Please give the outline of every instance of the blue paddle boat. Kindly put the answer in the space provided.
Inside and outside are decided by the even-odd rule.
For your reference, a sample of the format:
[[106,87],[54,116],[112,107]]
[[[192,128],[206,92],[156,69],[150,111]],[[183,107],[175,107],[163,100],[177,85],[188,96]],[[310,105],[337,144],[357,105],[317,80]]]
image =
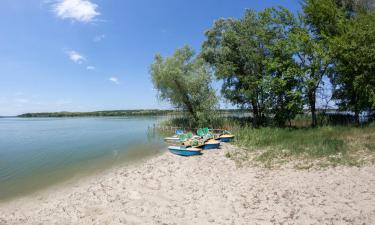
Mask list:
[[196,147],[202,148],[203,150],[218,149],[220,146],[220,141],[215,140],[211,139],[210,139],[206,141],[202,144]]
[[178,155],[184,156],[188,156],[201,155],[201,149],[192,147],[186,147],[188,148],[181,146],[183,147],[173,146],[169,146],[168,148],[171,153]]
[[222,134],[224,135],[221,135],[217,138],[215,139],[220,141],[223,142],[232,142],[234,139],[234,135],[226,134]]

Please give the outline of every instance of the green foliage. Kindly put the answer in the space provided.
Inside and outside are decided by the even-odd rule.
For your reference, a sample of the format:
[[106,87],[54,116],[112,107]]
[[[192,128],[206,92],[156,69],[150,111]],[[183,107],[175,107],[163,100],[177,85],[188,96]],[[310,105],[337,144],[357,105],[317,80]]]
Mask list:
[[335,87],[334,97],[339,100],[341,108],[352,110],[358,113],[361,111],[375,107],[375,12],[373,11],[369,13],[361,13],[351,20],[347,20],[345,26],[341,27],[341,35],[333,37],[331,41],[331,45],[335,52],[336,64],[336,73],[332,80]]
[[357,117],[357,122],[359,122],[358,116],[361,111],[368,110],[375,107],[375,66],[375,21],[374,2],[363,0],[358,1],[350,0],[306,0],[303,6],[305,20],[313,29],[314,35],[325,43],[332,55],[330,56],[334,63],[333,72],[331,77],[331,81],[334,85],[333,96],[338,102],[341,109],[354,111]]
[[289,43],[293,46],[294,52],[298,66],[298,71],[295,73],[299,75],[301,83],[301,87],[305,102],[309,107],[312,117],[312,126],[316,126],[318,122],[317,119],[316,112],[317,90],[321,87],[323,78],[330,74],[332,70],[332,63],[333,61],[329,50],[324,41],[314,36],[303,21],[299,21],[289,34]]
[[263,62],[265,69],[265,81],[267,89],[265,90],[269,93],[269,97],[267,100],[267,107],[272,115],[275,122],[278,126],[284,126],[286,121],[291,121],[298,113],[302,112],[302,108],[303,104],[302,99],[302,87],[300,81],[301,81],[298,64],[294,59],[295,51],[294,44],[291,39],[291,35],[297,22],[293,15],[285,9],[276,10],[270,7],[259,14],[267,21],[264,29],[270,38],[266,45],[268,53]]
[[296,65],[293,59],[293,53],[290,47],[288,39],[289,32],[296,22],[292,14],[284,8],[268,8],[263,11],[258,13],[248,9],[242,19],[223,19],[217,20],[212,28],[206,32],[207,39],[203,44],[202,56],[214,69],[216,77],[223,80],[222,92],[225,98],[235,104],[252,110],[253,114],[253,122],[255,126],[263,123],[267,113],[273,113],[278,124],[282,126],[302,109],[301,93],[298,84],[298,79],[295,75],[296,69]]
[[342,19],[345,15],[337,6],[334,0],[305,0],[302,5],[303,10],[304,14],[304,19],[310,26],[315,34],[319,34],[321,38],[322,37],[330,36],[335,35],[339,32],[337,27],[339,23],[341,23]]
[[176,107],[184,110],[187,112],[192,126],[205,125],[210,123],[215,118],[215,110],[217,106],[217,98],[214,90],[211,86],[211,77],[208,69],[201,58],[194,58],[194,52],[190,47],[186,46],[185,47],[177,50],[173,56],[163,59],[160,55],[156,55],[154,62],[151,66],[150,71],[154,87],[158,90],[159,96],[162,100],[166,100]]
[[[324,87],[324,78],[331,78],[333,97],[342,109],[354,111],[358,122],[360,112],[375,109],[375,19],[374,4],[366,0],[304,0],[302,7],[304,12],[297,17],[284,8],[267,8],[262,11],[246,10],[242,18],[219,19],[205,34],[207,38],[202,45],[202,51],[199,57],[194,58],[194,52],[188,47],[177,50],[173,56],[164,60],[159,54],[151,68],[152,79],[161,99],[168,100],[175,106],[189,113],[187,119],[190,127],[198,125],[212,124],[215,119],[212,112],[218,102],[210,85],[210,70],[211,68],[217,79],[224,81],[221,90],[224,97],[235,105],[252,112],[252,122],[255,127],[272,124],[282,127],[289,123],[306,107],[310,109],[312,125],[316,126],[320,123],[316,107],[319,90]],[[320,118],[329,120],[328,116]]]
[[375,136],[375,126],[373,124],[361,128],[344,126],[329,126],[312,129],[299,129],[265,128],[258,129],[250,128],[243,128],[239,129],[235,132],[236,138],[236,144],[245,147],[250,151],[251,149],[256,155],[255,160],[270,164],[292,158],[303,160],[323,160],[332,165],[343,164],[356,165],[360,164],[363,158],[374,158],[373,151]]
[[203,44],[203,48],[202,55],[205,60],[214,67],[216,77],[223,80],[222,92],[225,98],[235,104],[240,105],[246,108],[252,108],[255,120],[260,120],[265,107],[265,102],[266,94],[263,81],[264,67],[262,63],[265,57],[265,50],[262,46],[262,40],[258,39],[261,25],[258,17],[255,11],[247,10],[244,17],[240,20],[232,19],[221,19],[217,20],[212,28],[206,32],[207,39]]

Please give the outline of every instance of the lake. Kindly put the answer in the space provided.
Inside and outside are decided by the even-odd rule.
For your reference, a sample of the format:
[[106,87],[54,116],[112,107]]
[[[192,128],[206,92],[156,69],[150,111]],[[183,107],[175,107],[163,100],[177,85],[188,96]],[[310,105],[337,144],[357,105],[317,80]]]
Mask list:
[[156,137],[149,133],[149,128],[164,118],[158,117],[129,117],[125,118],[93,117],[91,118],[0,118],[0,200],[5,200],[20,195],[26,194],[68,179],[76,178],[104,170],[118,164],[133,162],[157,154],[165,148],[160,137]]

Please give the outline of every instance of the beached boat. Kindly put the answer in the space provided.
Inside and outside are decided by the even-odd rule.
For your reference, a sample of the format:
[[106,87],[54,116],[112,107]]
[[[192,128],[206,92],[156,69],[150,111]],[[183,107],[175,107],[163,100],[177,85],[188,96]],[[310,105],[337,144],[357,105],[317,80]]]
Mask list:
[[164,138],[164,141],[169,142],[179,142],[180,140],[179,136],[175,135],[171,137],[168,137]]
[[182,142],[186,141],[190,139],[197,139],[200,137],[196,135],[193,135],[191,132],[187,133],[182,133],[184,132],[180,130],[176,130],[176,134],[173,136],[164,138],[164,141],[169,142]]
[[168,148],[170,152],[177,155],[186,156],[200,155],[202,154],[201,151],[202,149],[197,148],[193,147],[189,147],[169,146]]
[[232,142],[234,139],[234,135],[228,134],[223,134],[216,138],[216,140],[223,142]]
[[202,144],[195,147],[202,148],[204,150],[214,149],[218,149],[220,146],[220,141],[215,140],[211,139],[210,139],[206,141]]

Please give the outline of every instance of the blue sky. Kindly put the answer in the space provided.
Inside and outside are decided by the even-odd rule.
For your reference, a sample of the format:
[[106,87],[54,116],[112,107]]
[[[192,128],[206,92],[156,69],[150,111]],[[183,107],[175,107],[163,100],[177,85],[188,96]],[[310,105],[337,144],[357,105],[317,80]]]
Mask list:
[[261,10],[266,7],[281,5],[295,12],[301,8],[297,0],[272,0],[268,1],[230,0],[78,0],[0,0],[0,115],[15,115],[27,112],[54,111],[86,111],[119,109],[168,108],[168,103],[158,101],[150,79],[148,70],[155,54],[160,52],[164,57],[172,54],[175,49],[189,44],[198,51],[204,38],[204,31],[211,27],[214,20],[223,17],[241,17],[246,8]]

